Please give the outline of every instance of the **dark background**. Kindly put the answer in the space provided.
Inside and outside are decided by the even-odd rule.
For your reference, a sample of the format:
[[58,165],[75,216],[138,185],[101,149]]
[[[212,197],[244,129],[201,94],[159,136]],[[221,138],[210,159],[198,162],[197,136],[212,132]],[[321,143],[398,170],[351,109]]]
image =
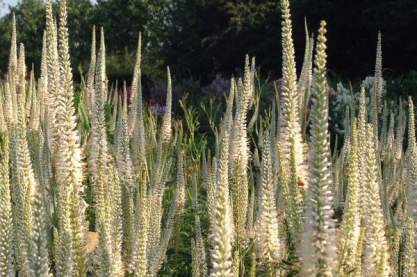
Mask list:
[[[218,72],[227,77],[241,67],[245,53],[255,56],[264,76],[279,77],[280,73],[281,48],[280,43],[280,12],[278,0],[246,0],[98,0],[96,5],[92,5],[88,0],[68,0],[72,58],[75,75],[88,67],[92,25],[103,26],[105,30],[108,54],[108,73],[111,79],[123,79],[130,80],[137,40],[138,32],[143,32],[145,46],[143,67],[145,78],[156,79],[164,77],[165,66],[170,65],[177,79],[191,78],[206,83],[212,80]],[[320,19],[328,20],[329,76],[342,77],[346,79],[362,78],[373,73],[377,34],[379,29],[383,36],[383,57],[384,75],[394,77],[407,75],[417,68],[417,0],[293,0],[290,5],[292,9],[297,60],[297,65],[301,65],[305,42],[304,27],[304,18],[306,18],[311,31],[316,32]],[[16,14],[18,29],[18,41],[25,43],[28,65],[34,63],[35,69],[39,67],[44,16],[43,6],[41,0],[23,0],[13,9]],[[0,19],[0,69],[3,73],[7,66],[11,23],[10,14]]]

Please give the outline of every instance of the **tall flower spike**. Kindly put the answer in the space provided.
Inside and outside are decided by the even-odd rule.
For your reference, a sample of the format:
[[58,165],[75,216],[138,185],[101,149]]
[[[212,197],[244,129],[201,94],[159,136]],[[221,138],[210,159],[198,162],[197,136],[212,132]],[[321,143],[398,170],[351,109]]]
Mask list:
[[[379,113],[382,109],[381,105],[382,103],[383,86],[382,71],[382,61],[381,38],[381,33],[378,34],[377,50],[377,54],[375,68],[374,84],[373,89],[371,93],[371,110],[370,117],[373,127],[375,134],[374,139],[375,137],[375,149],[379,150],[379,126],[378,121]],[[377,157],[379,160],[379,152],[378,150]]]
[[44,204],[43,199],[42,193],[39,186],[34,189],[33,210],[33,220],[31,234],[31,276],[48,277],[49,275],[49,267],[48,244],[48,235],[47,216]]
[[[112,111],[110,117],[110,119],[108,125],[108,132],[115,134],[116,131],[117,133],[116,127],[117,119],[118,119],[119,103],[118,83],[116,79],[115,88],[113,92],[114,93],[109,93],[108,100],[107,102],[109,106],[112,106]],[[124,81],[123,86],[125,86],[125,82]],[[116,144],[116,142],[113,143]],[[113,94],[112,96],[110,95]]]
[[131,87],[131,107],[129,117],[129,132],[131,135],[135,127],[137,115],[138,101],[140,101],[138,98],[140,92],[137,90],[141,90],[140,85],[141,87],[141,65],[142,53],[141,55],[142,47],[142,37],[141,33],[139,33],[137,49],[136,55],[136,59],[133,72],[133,77]]
[[359,99],[359,103],[358,122],[358,128],[359,136],[363,137],[363,136],[366,132],[366,124],[368,121],[367,109],[366,104],[366,94],[365,87],[363,86],[361,86],[360,94]]
[[[296,151],[293,154],[295,161],[295,171],[292,173],[299,184],[304,184],[296,187],[303,195],[307,186],[303,186],[306,182],[305,147],[302,140],[302,133],[299,114],[299,99],[297,91],[297,82],[294,45],[292,35],[292,25],[289,0],[281,0],[282,22],[282,86],[280,98],[281,102],[280,111],[279,143],[282,147],[282,157],[281,162],[283,162],[285,167],[289,167],[291,156],[290,150]],[[290,147],[291,140],[294,144],[294,148]]]
[[407,217],[404,223],[401,240],[402,248],[400,259],[400,276],[410,277],[415,275],[415,259],[414,248],[415,240],[414,235],[414,228],[415,230],[413,218]]
[[[365,191],[367,174],[366,169],[366,161],[365,157],[366,149],[366,143],[358,143],[358,156],[359,180],[360,184],[359,189],[360,207],[364,207],[366,204],[366,195]],[[359,101],[359,107],[357,123],[358,124],[357,128],[358,136],[358,142],[365,141],[367,132],[366,127],[368,120],[366,101],[366,94],[365,89],[362,85],[360,92]],[[361,222],[363,222],[365,214],[361,213]]]
[[132,162],[130,156],[128,129],[127,106],[127,93],[126,84],[124,82],[122,108],[119,107],[119,113],[116,140],[116,159],[118,172],[120,177],[122,196],[123,220],[123,241],[126,259],[130,261],[133,233],[133,198],[134,184],[132,172]]
[[[291,238],[291,244],[294,243],[294,246],[298,245],[303,224],[303,215],[304,207],[303,203],[304,199],[304,194],[302,194],[298,187],[299,183],[297,177],[294,173],[296,170],[297,165],[296,162],[296,152],[295,147],[296,147],[294,139],[290,139],[290,159],[289,168],[285,167],[278,169],[281,170],[287,171],[284,173],[290,175],[286,177],[289,179],[287,181],[283,175],[282,184],[286,187],[288,194],[287,194],[289,202],[287,206],[285,206],[286,212],[288,215],[288,221],[291,232],[290,236]],[[279,151],[282,153],[282,150]],[[282,157],[282,154],[279,155]]]
[[[33,64],[32,67],[29,73],[28,88],[26,91],[25,102],[25,108],[27,117],[30,121],[31,117],[31,110],[35,96],[35,93],[36,87],[34,84],[35,81]],[[29,127],[30,129],[30,125],[29,123]]]
[[417,149],[415,139],[415,121],[414,106],[411,97],[409,99],[409,120],[408,137],[407,160],[406,159],[407,165],[406,188],[407,196],[407,213],[412,221],[416,222],[417,216],[417,192],[416,188],[417,178]]
[[15,115],[16,111],[14,107],[14,103],[10,84],[10,80],[11,78],[9,76],[8,81],[7,80],[4,84],[4,89],[3,100],[4,102],[3,107],[4,117],[6,121],[8,127],[13,125],[15,124],[17,120]]
[[391,225],[392,226],[391,228],[387,230],[387,239],[389,255],[390,276],[396,275],[401,276],[399,273],[400,272],[399,263],[401,256],[402,249],[400,248],[402,247],[401,242],[401,237],[405,234],[402,234],[403,230],[402,230],[401,226],[397,226]]
[[210,223],[211,235],[211,251],[210,255],[211,259],[211,268],[210,277],[221,277],[232,276],[232,251],[233,229],[232,214],[229,195],[228,170],[228,166],[230,130],[230,123],[231,119],[227,116],[225,120],[225,124],[222,137],[222,142],[219,160],[217,168],[216,184],[217,192],[213,214],[213,219]]
[[[26,75],[27,70],[25,62],[25,48],[22,42],[19,46],[19,52],[18,63],[16,84],[17,94],[17,100],[18,110],[21,114],[21,115],[25,117],[25,123],[26,121],[26,112],[25,108],[26,96],[26,81],[27,73]],[[22,110],[18,109],[22,108]]]
[[40,121],[40,122],[44,127],[47,116],[47,110],[48,93],[47,89],[48,85],[47,74],[47,43],[46,32],[44,32],[43,35],[42,48],[41,67],[40,72],[40,76],[38,80],[37,88],[38,94],[38,99],[40,107],[39,109]]
[[[134,97],[132,100],[133,104],[131,114],[134,118],[132,120],[134,125],[133,128],[132,149],[134,161],[136,166],[143,165],[145,162],[145,138],[144,117],[142,99],[142,93],[141,70],[141,49],[142,45],[141,32],[139,35],[136,62],[132,84],[132,91]],[[137,87],[133,87],[134,83]]]
[[382,74],[382,36],[380,31],[378,34],[376,53],[376,56],[375,71],[373,92],[376,97],[377,101],[377,110],[380,111],[382,110],[383,97],[384,91],[384,82]]
[[[237,87],[231,84],[231,89],[235,88],[238,96],[239,96],[236,102],[236,110],[233,122],[230,150],[229,177],[233,207],[233,215],[237,233],[238,247],[239,248],[245,236],[246,221],[248,205],[248,179],[247,172],[250,152],[248,144],[247,125],[247,116],[249,105],[254,93],[253,90],[253,79],[252,75],[254,74],[250,61],[249,56],[246,56],[245,63],[245,68],[243,81],[238,81]],[[230,108],[226,111],[231,113]]]
[[393,112],[391,112],[389,118],[389,125],[388,130],[386,135],[386,139],[385,148],[383,154],[383,158],[386,159],[390,159],[395,156],[395,150],[394,152],[395,147],[393,146],[395,146],[394,142],[395,142],[394,132],[395,126],[394,128],[395,122],[395,116]]
[[366,167],[367,175],[365,191],[366,206],[364,207],[365,214],[364,221],[366,229],[365,234],[365,245],[364,254],[365,260],[364,264],[366,276],[389,276],[388,252],[387,243],[385,236],[385,229],[384,216],[380,196],[380,190],[378,180],[378,173],[375,150],[374,139],[374,131],[372,125],[367,124],[366,143]]
[[301,126],[303,132],[303,136],[305,136],[308,120],[308,107],[311,91],[312,79],[313,61],[314,43],[314,39],[313,35],[310,36],[308,29],[307,23],[307,19],[305,19],[305,39],[306,41],[304,57],[302,68],[297,84],[297,88],[299,100],[299,111]]
[[36,86],[34,74],[33,70],[31,74],[32,76],[32,84],[31,88],[32,92],[32,97],[31,106],[29,110],[30,113],[29,126],[30,131],[38,133],[41,120],[40,122],[40,113],[41,105],[39,97],[39,93],[36,92]]
[[276,202],[276,192],[274,188],[271,154],[271,146],[269,134],[265,134],[265,137],[263,145],[262,158],[262,168],[261,175],[262,173],[261,182],[262,186],[260,191],[259,204],[259,215],[256,224],[257,243],[258,253],[257,257],[264,263],[270,276],[274,276],[275,267],[279,261],[280,255],[281,253],[278,230],[279,230]]
[[14,76],[16,76],[17,70],[17,50],[16,21],[15,13],[13,11],[12,16],[12,28],[11,41],[9,57],[8,73],[9,77]]
[[409,112],[409,116],[408,135],[408,143],[407,156],[411,154],[414,150],[415,152],[416,143],[415,126],[415,122],[414,105],[411,96],[408,99]]
[[[391,110],[387,103],[386,99],[384,102],[383,100],[384,105],[381,116],[382,116],[382,122],[380,130],[380,141],[381,145],[386,145],[389,120],[389,117]],[[380,146],[379,153],[382,161],[384,158],[386,150],[387,151],[386,147],[381,147]]]
[[50,149],[51,153],[54,153],[57,143],[58,128],[57,128],[55,120],[58,104],[58,98],[60,79],[59,61],[58,52],[57,31],[56,24],[54,18],[51,0],[47,0],[45,5],[46,13],[46,20],[47,54],[47,68],[48,88],[47,86],[48,94],[48,112],[47,125],[48,127],[47,132],[48,140],[47,140],[50,144]]
[[[97,59],[95,81],[94,114],[92,122],[92,127],[91,158],[90,163],[92,167],[92,173],[93,193],[96,203],[96,227],[99,237],[98,249],[100,260],[100,267],[99,274],[110,276],[119,276],[121,275],[118,259],[118,253],[114,251],[119,238],[113,236],[113,214],[112,205],[107,205],[107,200],[112,198],[111,188],[114,184],[114,174],[108,174],[112,169],[111,159],[109,153],[107,138],[104,107],[107,90],[107,83],[105,61],[106,63],[104,35],[104,30],[101,28],[100,43],[100,47]],[[115,257],[117,258],[116,262],[112,262]]]
[[207,276],[208,269],[207,266],[205,246],[203,237],[202,232],[200,216],[200,210],[198,200],[198,189],[197,178],[196,174],[193,174],[192,182],[193,186],[192,200],[194,212],[195,232],[195,238],[192,239],[192,243],[194,243],[194,248],[192,252],[194,263],[198,268],[194,268],[196,276]]
[[326,22],[321,20],[317,44],[315,63],[315,80],[313,93],[315,98],[311,114],[311,146],[312,148],[310,170],[311,170],[311,180],[309,185],[307,210],[305,228],[305,236],[301,246],[301,256],[303,259],[303,265],[302,272],[303,276],[332,276],[334,271],[335,249],[335,229],[332,209],[333,205],[332,187],[331,160],[328,124],[328,99],[326,71]]
[[73,86],[72,73],[70,61],[69,45],[68,36],[69,38],[67,23],[67,7],[66,0],[60,0],[59,27],[59,35],[58,33],[59,39],[59,61],[61,80],[61,84],[68,94],[73,92]]
[[169,242],[172,236],[173,231],[175,222],[181,220],[182,215],[185,204],[185,191],[184,160],[182,151],[180,150],[178,155],[176,189],[173,201],[171,202],[163,232],[161,237],[161,241],[155,254],[152,258],[150,262],[150,267],[149,271],[151,276],[156,276],[162,267],[166,254],[168,247]]
[[147,276],[148,270],[148,257],[147,253],[148,235],[149,209],[149,203],[148,199],[146,186],[144,184],[141,191],[137,194],[137,202],[136,206],[138,210],[135,220],[135,227],[134,229],[136,234],[133,239],[132,250],[132,258],[129,265],[129,271],[133,272],[135,277],[143,277]]
[[358,136],[356,126],[356,120],[352,120],[352,128],[350,138],[350,149],[349,153],[347,190],[344,210],[343,219],[341,227],[341,237],[339,243],[339,260],[338,271],[347,274],[351,272],[357,272],[357,270],[360,265],[356,265],[356,259],[355,255],[358,245],[360,233],[360,213],[359,206],[360,202],[359,187],[358,147]]
[[152,165],[153,169],[153,173],[151,176],[150,183],[149,200],[150,210],[152,211],[152,215],[149,220],[148,247],[148,251],[150,259],[154,257],[158,250],[161,240],[161,232],[163,212],[163,198],[165,183],[164,177],[166,176],[166,169],[170,167],[167,161],[164,156],[168,152],[164,150],[161,143],[156,148],[156,161],[154,161]]
[[307,20],[305,17],[304,21],[305,37],[305,44],[303,62],[301,72],[297,83],[298,93],[302,96],[304,92],[303,90],[306,88],[305,85],[306,78],[308,77],[309,71],[308,73],[309,68],[311,69],[308,64],[312,62],[313,61],[309,59],[310,53],[310,37],[308,27]]
[[[77,133],[76,126],[75,110],[73,104],[73,84],[68,41],[67,15],[66,0],[60,2],[59,29],[58,41],[59,39],[58,59],[52,58],[52,65],[51,69],[56,72],[51,73],[51,85],[56,88],[55,100],[54,107],[55,107],[54,120],[55,138],[60,150],[59,152],[53,152],[54,167],[58,193],[57,196],[57,203],[59,243],[57,266],[57,274],[63,276],[70,274],[82,277],[85,273],[85,221],[83,201],[81,197],[83,188],[82,182],[81,158],[78,131]],[[56,61],[59,66],[59,71],[56,70]],[[51,49],[52,52],[56,51]]]
[[160,141],[163,143],[167,143],[171,141],[172,133],[171,127],[172,125],[171,121],[172,105],[172,86],[171,75],[169,67],[167,67],[167,90],[166,103],[165,110],[161,127],[160,136]]
[[14,276],[14,271],[12,251],[13,247],[12,226],[12,213],[9,174],[9,137],[5,121],[4,122],[2,104],[0,104],[0,276]]
[[127,92],[126,83],[124,83],[123,90],[123,101],[121,101],[121,108],[119,108],[118,124],[117,128],[116,141],[116,159],[118,167],[119,174],[121,178],[122,185],[126,187],[131,189],[133,188],[132,169],[132,164],[130,156],[129,139],[128,132],[127,97],[128,97]]
[[233,110],[235,95],[237,94],[236,89],[236,82],[234,78],[231,78],[230,83],[229,94],[226,105],[226,111],[223,119],[222,126],[224,128],[229,128],[228,124],[227,122],[232,120],[233,116]]
[[32,217],[31,206],[32,192],[35,185],[35,181],[30,154],[27,138],[27,131],[25,110],[24,106],[25,76],[25,58],[23,45],[21,45],[19,53],[18,80],[18,88],[17,125],[12,130],[10,153],[10,159],[12,163],[11,167],[12,171],[11,173],[13,186],[11,191],[13,207],[12,209],[14,221],[13,222],[15,230],[15,252],[18,272],[23,275],[28,274],[29,270],[30,238]]
[[[105,104],[104,95],[107,93],[106,88],[106,69],[105,64],[106,60],[104,36],[104,31],[101,27],[100,36],[100,48],[98,54],[96,65],[94,81],[95,86],[94,91],[94,102],[91,136],[90,163],[92,170],[92,175],[95,179],[99,172],[99,168],[107,164],[108,158],[108,149],[105,125],[105,115],[104,108]],[[100,187],[95,187],[96,194],[102,193]]]
[[411,197],[409,198],[408,203],[410,208],[409,211],[409,215],[412,216],[417,215],[417,201],[414,196],[415,196],[415,183],[417,180],[417,159],[416,161],[417,155],[416,143],[415,126],[415,122],[414,105],[411,97],[409,97],[408,102],[409,109],[408,132],[408,145],[406,153],[406,161],[408,166],[407,171],[408,176],[407,177],[408,181],[407,185]]
[[[172,161],[168,155],[171,151],[167,151],[168,145],[161,142],[164,136],[162,135],[164,131],[164,121],[163,122],[160,131],[160,143],[153,146],[156,151],[155,153],[155,157],[151,164],[153,173],[150,177],[150,184],[149,201],[152,212],[152,218],[150,216],[148,240],[149,238],[148,250],[151,260],[157,254],[161,241],[161,230],[163,214],[163,199],[164,191]],[[153,122],[156,122],[156,115],[152,114],[149,114],[149,120],[151,117]],[[152,129],[156,130],[156,126],[154,127],[149,125],[147,130]],[[166,119],[165,114],[163,120]],[[143,171],[143,168],[138,169]]]
[[110,165],[109,176],[110,174],[107,196],[110,206],[108,211],[110,227],[112,254],[111,261],[112,259],[112,276],[123,276],[122,253],[123,229],[122,219],[123,215],[122,206],[122,201],[121,186],[118,174],[113,161],[112,161]]
[[194,238],[192,238],[191,241],[191,250],[192,260],[191,264],[192,270],[192,277],[199,277],[201,276],[199,260],[197,246],[196,248],[196,243]]
[[406,122],[404,108],[402,99],[400,98],[398,102],[399,110],[398,115],[397,126],[395,132],[396,137],[395,138],[395,157],[397,160],[401,160],[403,156],[403,149],[404,135],[406,127]]
[[214,157],[212,161],[212,165],[211,166],[208,170],[209,170],[207,178],[205,182],[207,193],[207,208],[209,227],[209,232],[211,231],[211,227],[214,220],[215,208],[216,198],[216,183],[215,178],[217,170],[217,161],[215,157]]
[[90,62],[88,74],[87,78],[86,97],[86,101],[89,114],[90,118],[92,117],[92,114],[94,110],[94,78],[96,66],[96,28],[94,25],[92,31],[91,49]]

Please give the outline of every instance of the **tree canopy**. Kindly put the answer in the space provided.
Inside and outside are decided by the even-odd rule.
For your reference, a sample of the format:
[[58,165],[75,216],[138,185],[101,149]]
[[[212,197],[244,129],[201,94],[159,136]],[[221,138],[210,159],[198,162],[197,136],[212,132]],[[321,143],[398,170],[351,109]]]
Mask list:
[[[70,36],[73,67],[87,66],[92,25],[105,28],[108,51],[109,75],[118,78],[130,76],[134,61],[134,52],[139,32],[143,33],[145,63],[144,74],[152,78],[163,76],[165,66],[169,64],[177,76],[194,78],[206,81],[215,77],[215,71],[229,75],[234,72],[247,52],[255,57],[263,72],[275,76],[280,74],[280,19],[279,1],[275,0],[140,0],[99,0],[94,5],[88,0],[70,0],[68,3]],[[317,29],[319,19],[326,19],[329,24],[329,70],[353,78],[365,75],[372,71],[377,34],[379,30],[383,33],[384,71],[394,75],[407,72],[415,68],[417,63],[415,31],[417,24],[417,2],[413,0],[352,0],[348,1],[314,0],[293,0],[294,37],[296,42],[297,60],[300,66],[304,44],[304,18],[312,30]],[[44,23],[44,12],[41,0],[22,0],[12,9],[16,15],[19,42],[23,42],[28,50],[27,58],[30,63],[39,61]],[[11,25],[11,14],[7,14],[0,21],[0,68],[3,72],[7,66]]]

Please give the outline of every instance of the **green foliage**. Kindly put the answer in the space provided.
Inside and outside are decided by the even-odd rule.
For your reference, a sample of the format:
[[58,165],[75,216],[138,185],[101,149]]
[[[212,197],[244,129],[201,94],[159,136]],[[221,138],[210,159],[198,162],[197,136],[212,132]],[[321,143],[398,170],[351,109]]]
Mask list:
[[[280,44],[277,39],[280,35],[279,20],[279,2],[270,0],[233,1],[229,0],[204,1],[200,0],[150,0],[146,1],[98,0],[94,6],[87,0],[70,0],[68,4],[68,13],[72,20],[69,22],[73,65],[87,67],[89,29],[92,25],[103,26],[108,34],[109,47],[109,79],[128,79],[132,66],[130,57],[134,54],[137,34],[140,30],[147,44],[143,47],[146,53],[143,72],[152,79],[163,79],[165,65],[170,64],[176,75],[182,77],[192,77],[205,83],[215,78],[218,73],[228,75],[235,72],[235,65],[239,64],[242,56],[248,53],[257,57],[257,62],[265,72],[278,76],[281,58],[279,54]],[[304,17],[312,26],[317,25],[320,19],[325,18],[333,28],[329,32],[330,43],[329,54],[331,58],[329,65],[331,72],[357,78],[369,72],[373,62],[373,47],[375,34],[381,30],[385,42],[384,55],[390,66],[388,74],[396,76],[414,69],[409,65],[417,63],[414,53],[416,49],[412,26],[416,24],[416,2],[411,0],[392,0],[381,2],[376,0],[343,2],[303,0],[295,0],[291,3],[294,8],[294,34],[296,51],[301,52],[305,38],[303,22]],[[34,63],[38,69],[40,58],[41,34],[44,26],[42,2],[38,0],[22,0],[13,9],[17,16],[19,31],[19,40],[32,50],[28,55],[28,64]],[[0,19],[0,67],[4,73],[10,35],[10,14]],[[297,61],[299,70],[302,60],[298,56]],[[339,49],[344,49],[344,54],[340,55]],[[352,25],[351,18],[356,18]]]
[[[34,63],[36,70],[40,67],[42,43],[42,36],[45,25],[45,17],[43,1],[37,0],[24,0],[18,2],[17,6],[11,10],[16,14],[16,22],[18,31],[17,38],[19,42],[24,42],[27,48],[33,49],[27,54],[27,60],[30,64]],[[76,67],[84,62],[85,58],[88,54],[90,33],[89,27],[92,23],[93,6],[89,0],[68,0],[68,15],[71,19],[67,27],[71,30],[70,37],[71,44],[70,47],[72,55],[72,64]],[[8,14],[0,19],[0,29],[1,33],[0,42],[0,57],[8,57],[9,49],[9,44],[11,33],[11,14]],[[3,58],[0,63],[0,67],[3,73],[7,65],[7,59]],[[57,5],[54,3],[54,9],[57,9]]]

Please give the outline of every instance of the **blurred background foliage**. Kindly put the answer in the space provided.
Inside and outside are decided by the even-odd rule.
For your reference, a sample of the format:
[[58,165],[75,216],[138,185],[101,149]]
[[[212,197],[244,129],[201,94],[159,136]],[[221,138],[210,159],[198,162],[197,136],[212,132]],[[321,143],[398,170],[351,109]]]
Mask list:
[[[75,75],[88,69],[92,25],[101,26],[105,29],[108,54],[108,75],[111,80],[130,80],[139,30],[143,33],[144,49],[143,61],[145,85],[152,86],[147,80],[163,80],[165,76],[165,66],[170,65],[177,80],[186,80],[186,85],[193,79],[197,86],[208,85],[221,74],[225,79],[232,74],[239,74],[238,66],[242,65],[245,53],[255,56],[263,76],[267,78],[278,78],[280,74],[280,16],[278,0],[98,0],[93,4],[88,0],[69,0],[69,20],[72,61]],[[305,17],[312,32],[316,30],[320,19],[328,20],[329,75],[337,79],[339,75],[352,80],[372,74],[375,56],[376,37],[379,29],[383,35],[384,76],[394,82],[402,82],[396,89],[399,94],[410,94],[417,85],[417,41],[415,32],[417,25],[417,0],[292,0],[294,35],[298,65],[301,66],[305,38],[304,31]],[[44,14],[42,0],[21,0],[12,10],[16,13],[18,34],[18,41],[24,43],[27,49],[27,64],[34,62],[35,69],[39,68]],[[3,73],[7,66],[12,15],[8,14],[0,19],[0,69]]]

